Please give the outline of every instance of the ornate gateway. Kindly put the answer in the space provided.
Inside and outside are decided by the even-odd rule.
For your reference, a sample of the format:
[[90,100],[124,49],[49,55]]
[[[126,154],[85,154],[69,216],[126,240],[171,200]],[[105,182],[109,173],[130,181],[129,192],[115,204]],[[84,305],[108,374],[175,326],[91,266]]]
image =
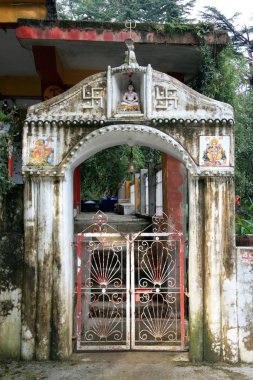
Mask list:
[[77,237],[77,257],[76,316],[77,350],[153,349],[164,350],[186,350],[185,333],[184,306],[184,255],[183,234],[172,231],[165,214],[153,216],[153,223],[142,232],[133,234],[124,234],[115,232],[114,228],[108,225],[106,216],[99,211],[93,219],[93,224]]

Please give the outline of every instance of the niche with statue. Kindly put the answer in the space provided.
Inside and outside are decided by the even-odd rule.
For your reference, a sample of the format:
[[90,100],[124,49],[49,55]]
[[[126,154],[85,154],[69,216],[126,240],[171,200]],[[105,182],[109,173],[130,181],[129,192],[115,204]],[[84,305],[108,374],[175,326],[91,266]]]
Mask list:
[[147,96],[151,94],[151,91],[148,91],[148,73],[149,71],[151,76],[151,66],[145,67],[139,66],[135,57],[133,41],[129,39],[126,43],[128,49],[125,53],[125,61],[121,66],[114,68],[108,67],[107,78],[107,111],[108,117],[117,118],[129,117],[130,119],[136,117],[142,117],[147,115]]

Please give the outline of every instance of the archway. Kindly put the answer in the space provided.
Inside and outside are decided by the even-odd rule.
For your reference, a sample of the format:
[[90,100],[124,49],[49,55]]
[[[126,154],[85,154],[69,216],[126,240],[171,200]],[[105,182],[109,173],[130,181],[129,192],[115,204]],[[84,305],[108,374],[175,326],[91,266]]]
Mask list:
[[[104,221],[101,235],[97,232],[93,234],[93,228],[99,229],[99,220],[95,219],[98,223],[88,227],[87,224],[80,229],[86,231],[78,235],[78,255],[77,276],[75,280],[75,287],[77,295],[77,312],[75,303],[75,312],[78,316],[77,323],[74,327],[78,350],[97,349],[140,349],[185,350],[188,345],[185,341],[185,336],[187,325],[184,315],[184,253],[183,249],[185,237],[181,230],[177,231],[171,214],[169,221],[159,213],[159,217],[152,218],[155,224],[154,229],[158,234],[152,232],[150,222],[146,223],[145,227],[136,230],[127,228],[122,240],[121,229],[112,229],[112,221],[105,215],[100,215]],[[142,140],[142,144],[163,148],[165,152],[175,151],[176,142],[169,138],[171,145],[162,143],[169,137],[151,128],[132,126],[135,131],[140,131],[141,138],[127,129],[123,128],[128,138],[124,138],[125,133],[120,133],[122,125],[97,131],[97,135],[89,136],[87,140],[90,146],[97,151],[108,145],[118,145],[125,141],[130,142],[131,146]],[[180,183],[176,186],[187,186],[186,172],[181,169],[182,173]],[[80,155],[86,155],[90,153],[85,143],[80,145]],[[122,277],[115,281],[115,289],[111,279],[120,271]],[[161,232],[157,231],[160,216],[163,220]],[[174,183],[176,179],[172,176],[166,181]],[[131,304],[129,300],[130,284],[132,289]],[[136,252],[134,257],[130,257],[132,249]],[[130,321],[132,333],[131,346],[130,341]],[[160,315],[161,327],[157,322],[158,315]],[[83,220],[81,215],[78,219],[78,225]],[[144,331],[148,332],[148,338],[144,338]],[[154,302],[153,298],[159,298],[159,302]],[[80,158],[78,154],[76,159],[79,164]],[[109,232],[116,234],[113,239]],[[143,270],[141,279],[140,264]],[[143,280],[148,274],[149,280]],[[135,313],[129,311],[135,307]],[[157,252],[151,254],[152,249]],[[145,245],[150,247],[144,250]],[[121,264],[124,268],[121,273]],[[96,136],[100,137],[98,143]],[[177,192],[182,196],[181,190]],[[159,243],[153,244],[158,239]],[[141,302],[144,295],[145,301]],[[111,272],[112,267],[116,270]],[[179,145],[178,149],[183,150]],[[116,298],[119,293],[120,297]]]
[[[73,209],[72,205],[73,191],[73,170],[83,161],[101,149],[124,143],[146,145],[168,154],[181,162],[188,169],[189,191],[189,282],[190,304],[190,356],[195,360],[214,358],[236,360],[236,339],[235,297],[228,296],[229,284],[233,284],[235,276],[234,236],[233,223],[234,218],[233,147],[233,113],[230,106],[202,96],[176,80],[151,68],[128,63],[115,69],[108,68],[107,75],[100,73],[86,79],[62,95],[30,108],[24,125],[23,170],[25,185],[25,261],[22,314],[22,358],[46,359],[50,357],[65,358],[72,353],[72,326],[73,304],[72,270],[73,262],[71,254],[73,234]],[[119,114],[116,95],[123,92],[121,76],[129,72],[136,74],[140,93],[142,97],[141,110],[138,114]],[[223,152],[220,159],[208,158],[209,143],[215,142],[213,148]],[[232,349],[222,349],[222,342],[230,338]]]

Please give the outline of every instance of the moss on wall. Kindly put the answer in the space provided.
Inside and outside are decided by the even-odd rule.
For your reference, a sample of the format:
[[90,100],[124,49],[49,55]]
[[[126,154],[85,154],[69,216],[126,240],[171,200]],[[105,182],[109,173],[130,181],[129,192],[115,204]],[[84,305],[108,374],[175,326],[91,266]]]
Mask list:
[[216,340],[210,330],[207,322],[204,323],[203,336],[203,343],[204,353],[203,358],[205,362],[209,363],[213,363],[220,362],[221,360],[221,352],[220,348],[221,342]]
[[2,199],[1,206],[2,210],[1,217],[0,244],[0,322],[1,326],[0,333],[0,356],[4,358],[14,358],[18,359],[20,354],[20,340],[21,318],[21,296],[23,264],[23,186],[16,186]]
[[202,313],[195,314],[195,318],[190,320],[190,345],[189,352],[190,360],[193,362],[199,362],[203,361],[203,317]]

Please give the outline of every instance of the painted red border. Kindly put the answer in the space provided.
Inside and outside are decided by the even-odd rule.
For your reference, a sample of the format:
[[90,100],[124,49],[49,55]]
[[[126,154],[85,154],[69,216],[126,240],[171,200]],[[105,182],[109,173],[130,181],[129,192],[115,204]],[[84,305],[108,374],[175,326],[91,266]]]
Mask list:
[[80,232],[77,236],[77,341],[81,342],[80,341],[81,339],[81,292],[82,272],[82,235]]
[[180,241],[180,313],[181,333],[181,349],[184,350],[185,348],[185,324],[184,326],[185,321],[185,317],[184,312],[185,314],[184,299],[184,244],[183,235],[181,234],[179,235]]

